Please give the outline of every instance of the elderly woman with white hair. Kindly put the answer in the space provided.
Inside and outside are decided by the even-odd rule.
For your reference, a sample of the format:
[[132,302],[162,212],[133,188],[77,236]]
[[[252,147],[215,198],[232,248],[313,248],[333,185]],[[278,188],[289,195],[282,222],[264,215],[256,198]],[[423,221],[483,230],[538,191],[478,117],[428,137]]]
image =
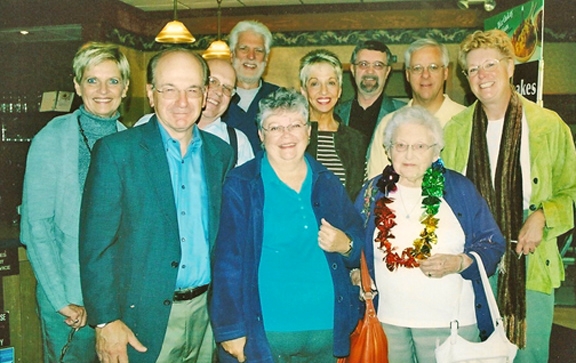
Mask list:
[[403,108],[397,111],[384,130],[384,146],[391,163],[381,174],[366,184],[357,199],[356,206],[365,219],[365,251],[370,273],[379,291],[375,301],[378,317],[388,338],[390,363],[420,362],[435,362],[434,351],[437,341],[444,341],[450,334],[450,321],[459,320],[459,334],[470,341],[477,341],[482,337],[487,337],[493,331],[484,293],[480,285],[474,282],[480,280],[477,264],[469,253],[473,251],[480,255],[489,275],[493,274],[504,251],[504,240],[485,202],[468,179],[453,171],[445,169],[439,156],[443,145],[442,129],[437,119],[421,106]]

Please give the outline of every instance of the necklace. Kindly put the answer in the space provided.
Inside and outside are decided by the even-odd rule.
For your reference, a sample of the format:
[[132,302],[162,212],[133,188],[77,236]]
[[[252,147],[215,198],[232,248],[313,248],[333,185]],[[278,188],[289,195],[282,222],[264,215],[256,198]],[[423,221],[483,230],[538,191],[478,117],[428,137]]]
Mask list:
[[80,120],[80,116],[78,116],[77,119],[77,121],[79,128],[80,133],[83,139],[84,143],[88,150],[90,154],[92,153],[92,149],[89,144],[88,139],[83,128]]
[[406,212],[405,219],[410,219],[410,216],[418,204],[420,204],[420,201],[417,201],[410,210],[409,212],[407,207],[406,206],[404,201],[404,197],[401,191],[401,188],[397,188],[398,194],[400,198],[399,199],[405,212]]
[[444,166],[440,158],[424,173],[422,185],[422,206],[425,211],[420,222],[424,225],[424,229],[414,241],[412,246],[404,249],[401,253],[396,252],[397,248],[389,240],[395,238],[390,231],[396,224],[395,220],[396,215],[387,205],[394,201],[388,197],[389,192],[397,190],[396,182],[400,179],[391,166],[386,167],[377,185],[384,196],[375,203],[375,223],[378,234],[374,241],[384,253],[384,261],[389,271],[393,271],[398,267],[414,268],[419,266],[418,260],[426,259],[431,256],[432,245],[437,243],[437,236],[435,232],[439,219],[434,217],[438,212],[444,191]]

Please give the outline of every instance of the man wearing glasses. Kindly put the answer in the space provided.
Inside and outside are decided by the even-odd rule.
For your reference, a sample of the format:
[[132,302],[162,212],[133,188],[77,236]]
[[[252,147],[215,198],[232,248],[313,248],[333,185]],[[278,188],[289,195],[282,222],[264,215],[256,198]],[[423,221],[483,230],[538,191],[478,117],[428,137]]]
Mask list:
[[[229,62],[222,59],[211,59],[207,61],[210,72],[206,105],[197,124],[199,128],[203,130],[219,137],[223,140],[230,144],[234,152],[234,165],[238,166],[252,159],[254,155],[250,142],[245,134],[241,131],[228,125],[221,120],[221,116],[225,113],[229,106],[232,98],[235,94],[236,74],[234,69]],[[148,122],[153,117],[154,113],[143,115],[133,126],[139,126]]]
[[82,203],[80,227],[80,263],[82,287],[90,324],[96,331],[96,349],[101,362],[211,362],[214,345],[206,308],[207,290],[211,281],[210,254],[219,223],[222,184],[227,172],[232,166],[232,150],[223,140],[198,129],[196,123],[206,103],[208,68],[204,60],[190,50],[174,48],[160,52],[152,58],[148,66],[147,95],[155,113],[149,123],[103,139],[95,145]]
[[[455,115],[462,111],[465,107],[453,101],[444,92],[445,83],[448,76],[449,54],[446,46],[431,39],[418,39],[410,45],[405,53],[405,74],[412,90],[412,97],[407,106],[421,106],[425,108],[437,118],[443,126]],[[369,179],[382,173],[383,169],[389,164],[383,145],[383,132],[388,121],[392,118],[393,114],[388,114],[378,125],[368,151],[367,175]]]
[[356,96],[352,99],[338,105],[335,111],[344,124],[362,132],[370,140],[378,122],[385,116],[405,105],[405,102],[388,97],[384,93],[385,84],[391,70],[391,66],[395,61],[395,57],[386,45],[378,41],[369,40],[361,43],[356,46],[351,56],[351,63],[350,70],[356,86]]

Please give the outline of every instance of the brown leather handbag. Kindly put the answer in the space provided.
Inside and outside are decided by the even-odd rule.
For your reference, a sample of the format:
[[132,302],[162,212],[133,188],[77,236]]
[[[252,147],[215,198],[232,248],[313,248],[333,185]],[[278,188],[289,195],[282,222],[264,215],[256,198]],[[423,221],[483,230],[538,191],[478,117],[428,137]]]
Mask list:
[[338,359],[338,363],[388,363],[388,352],[387,339],[382,327],[377,317],[372,298],[371,281],[364,252],[362,250],[361,259],[361,287],[364,291],[365,303],[366,307],[364,317],[358,323],[355,329],[350,336],[350,353],[348,357]]

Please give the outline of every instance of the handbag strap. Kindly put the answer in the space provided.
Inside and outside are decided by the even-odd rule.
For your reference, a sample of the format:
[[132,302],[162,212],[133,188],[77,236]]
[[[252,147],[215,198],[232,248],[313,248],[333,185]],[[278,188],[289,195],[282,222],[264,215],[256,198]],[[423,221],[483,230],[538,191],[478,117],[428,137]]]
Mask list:
[[361,254],[360,265],[361,281],[361,286],[365,294],[365,299],[371,299],[371,294],[372,290],[371,285],[371,279],[369,273],[366,259],[364,251],[362,249]]
[[469,253],[474,256],[478,265],[479,272],[481,277],[482,283],[488,303],[490,313],[495,330],[498,323],[502,319],[500,314],[494,294],[490,285],[486,271],[481,258],[476,252],[472,251]]

